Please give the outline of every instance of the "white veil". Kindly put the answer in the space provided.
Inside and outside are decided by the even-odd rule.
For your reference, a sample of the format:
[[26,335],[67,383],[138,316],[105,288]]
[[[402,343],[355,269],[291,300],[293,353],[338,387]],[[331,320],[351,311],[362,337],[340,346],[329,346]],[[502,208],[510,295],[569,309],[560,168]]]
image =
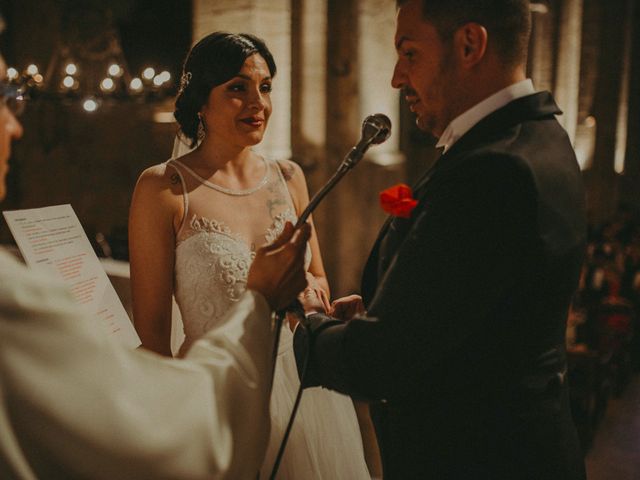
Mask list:
[[199,146],[199,141],[193,149],[187,144],[185,138],[184,140],[178,132],[175,137],[174,141],[173,148],[171,155],[171,159],[176,159],[189,153]]

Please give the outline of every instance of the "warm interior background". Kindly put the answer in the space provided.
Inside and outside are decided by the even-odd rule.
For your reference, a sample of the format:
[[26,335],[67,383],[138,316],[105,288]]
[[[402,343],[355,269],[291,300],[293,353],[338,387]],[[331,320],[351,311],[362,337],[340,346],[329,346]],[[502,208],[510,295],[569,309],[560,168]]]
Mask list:
[[[320,207],[316,216],[327,270],[335,295],[358,290],[360,270],[384,216],[378,205],[377,192],[401,180],[410,183],[432,162],[434,141],[417,131],[410,115],[389,83],[395,57],[393,45],[395,2],[391,0],[126,0],[2,0],[0,6],[8,26],[0,41],[7,63],[20,69],[33,62],[43,71],[67,37],[89,27],[96,35],[110,24],[116,28],[130,70],[134,75],[147,65],[171,71],[174,81],[179,77],[180,64],[192,43],[213,30],[250,31],[266,39],[279,65],[274,94],[274,113],[262,150],[267,155],[297,160],[307,172],[311,194],[323,184],[359,136],[360,122],[367,114],[381,111],[393,119],[394,135],[386,144],[371,150],[368,160],[357,167]],[[640,207],[640,2],[636,0],[548,0],[532,3],[534,25],[528,70],[537,88],[552,90],[565,114],[560,118],[574,142],[588,187],[590,218],[593,227],[612,217],[621,205]],[[67,104],[42,100],[32,103],[23,118],[27,133],[16,146],[9,178],[9,195],[2,209],[19,209],[71,202],[90,238],[101,232],[108,238],[116,258],[126,259],[126,226],[130,196],[137,177],[145,167],[168,159],[176,129],[175,124],[157,122],[157,112],[170,112],[171,98],[150,102],[122,101],[104,105],[93,115],[83,111],[78,101]],[[2,221],[0,243],[11,243],[11,236]]]
[[[131,194],[140,171],[169,158],[177,125],[169,122],[182,61],[194,41],[215,30],[255,33],[266,40],[279,66],[273,93],[274,112],[260,152],[276,158],[291,158],[304,168],[312,194],[322,186],[360,135],[360,123],[366,115],[380,111],[392,118],[394,135],[384,144],[371,149],[364,161],[344,179],[318,209],[315,216],[326,267],[334,296],[358,291],[362,266],[384,217],[377,200],[379,191],[401,181],[411,184],[434,160],[434,140],[416,129],[412,115],[389,84],[394,62],[395,0],[83,0],[0,0],[0,9],[8,25],[0,40],[0,47],[9,65],[21,70],[35,63],[43,73],[57,66],[52,61],[72,38],[81,39],[78,49],[95,56],[110,29],[114,31],[132,77],[148,66],[170,71],[173,80],[164,97],[106,100],[94,114],[83,111],[80,100],[34,99],[22,119],[27,131],[15,147],[9,177],[9,194],[1,209],[19,209],[71,203],[99,254],[104,253],[95,238],[105,235],[115,259],[127,260],[127,218]],[[527,70],[537,88],[552,91],[565,114],[559,118],[574,143],[587,188],[591,236],[583,278],[568,323],[569,376],[574,417],[585,452],[592,445],[596,425],[599,433],[586,459],[590,478],[601,480],[638,478],[640,434],[640,379],[630,373],[640,370],[640,111],[640,0],[540,0],[530,3],[534,22]],[[126,308],[131,312],[127,262],[103,261]],[[0,219],[0,245],[14,242],[4,222]],[[79,72],[79,79],[104,74],[104,62],[98,73],[91,68]],[[173,343],[179,346],[181,331],[177,314]]]

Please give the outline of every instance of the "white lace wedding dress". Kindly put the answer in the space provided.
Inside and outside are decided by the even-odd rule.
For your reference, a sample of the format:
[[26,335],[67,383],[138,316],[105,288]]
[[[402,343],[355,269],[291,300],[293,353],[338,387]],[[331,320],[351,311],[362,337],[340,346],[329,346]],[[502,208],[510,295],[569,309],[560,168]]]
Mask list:
[[[177,236],[175,259],[175,297],[180,309],[184,326],[185,340],[179,352],[182,356],[194,341],[218,322],[245,289],[248,270],[258,247],[273,240],[281,232],[285,222],[296,218],[291,198],[278,163],[264,160],[264,177],[255,187],[244,191],[233,191],[207,181],[176,159],[166,162],[179,176],[183,188],[185,217]],[[277,479],[298,480],[348,480],[369,479],[356,415],[350,398],[322,388],[312,388],[305,391],[279,470]],[[272,427],[266,458],[260,473],[261,480],[269,476],[292,409],[299,382],[292,346],[292,333],[286,324],[282,329],[270,405]]]

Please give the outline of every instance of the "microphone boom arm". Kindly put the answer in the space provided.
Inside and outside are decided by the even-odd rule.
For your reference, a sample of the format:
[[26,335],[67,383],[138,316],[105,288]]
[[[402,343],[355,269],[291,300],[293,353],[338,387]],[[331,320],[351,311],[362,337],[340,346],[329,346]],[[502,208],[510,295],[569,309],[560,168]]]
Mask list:
[[323,188],[316,193],[300,216],[295,226],[296,229],[302,226],[321,201],[329,192],[354,165],[345,167],[344,161],[340,167],[323,187]]
[[[388,119],[384,117],[389,124],[380,124],[380,122],[369,121],[369,116],[365,121],[363,127],[368,126],[375,128],[375,132],[366,138],[362,138],[351,150],[346,156],[335,173],[322,188],[314,195],[296,223],[295,228],[298,228],[307,221],[308,218],[322,200],[342,178],[342,177],[358,163],[372,144],[380,143],[388,138],[390,130],[390,123]],[[382,116],[381,114],[376,114]]]

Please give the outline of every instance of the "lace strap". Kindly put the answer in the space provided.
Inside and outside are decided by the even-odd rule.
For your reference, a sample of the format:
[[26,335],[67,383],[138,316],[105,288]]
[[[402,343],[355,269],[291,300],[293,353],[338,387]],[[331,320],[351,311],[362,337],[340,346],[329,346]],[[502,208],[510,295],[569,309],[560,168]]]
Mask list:
[[274,163],[280,180],[285,191],[287,192],[290,203],[290,206],[295,213],[296,213],[296,218],[298,214],[293,197],[290,190],[288,186],[282,170],[283,168],[279,161],[275,160]]
[[177,164],[182,165],[181,163],[171,159],[165,163],[166,165],[172,167],[177,173],[179,177],[182,186],[183,196],[184,210],[183,217],[181,221],[180,226],[176,235],[177,239],[182,231],[188,217],[188,209],[189,205],[188,198],[188,192],[185,180],[181,171]]
[[175,158],[170,161],[178,165],[182,168],[194,178],[202,184],[214,190],[233,196],[243,196],[252,194],[259,190],[267,184],[269,177],[269,168],[267,160],[263,157],[262,158],[265,168],[265,174],[258,184],[248,189],[242,190],[236,190],[224,187],[211,182],[197,174],[195,171]]

